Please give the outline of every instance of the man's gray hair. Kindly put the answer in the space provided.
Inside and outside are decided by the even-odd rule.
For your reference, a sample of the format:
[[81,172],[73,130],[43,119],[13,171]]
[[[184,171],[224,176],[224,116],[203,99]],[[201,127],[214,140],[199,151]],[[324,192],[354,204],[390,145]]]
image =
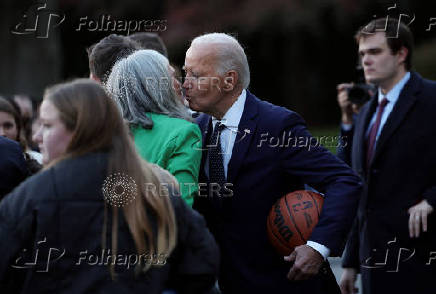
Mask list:
[[244,89],[248,88],[250,81],[250,71],[246,55],[243,48],[233,36],[223,33],[209,33],[197,37],[192,41],[191,46],[197,44],[213,44],[216,49],[216,55],[218,59],[216,67],[219,74],[223,74],[231,70],[235,70],[238,74],[239,79],[238,84],[242,86]]
[[123,117],[129,124],[138,125],[148,129],[153,128],[153,122],[146,114],[147,112],[165,114],[169,116],[184,119],[190,121],[192,120],[190,115],[186,108],[177,97],[173,87],[172,78],[169,73],[169,63],[166,57],[153,50],[139,50],[128,56],[118,61],[113,68],[106,84],[106,88],[110,95],[117,103],[122,113]]

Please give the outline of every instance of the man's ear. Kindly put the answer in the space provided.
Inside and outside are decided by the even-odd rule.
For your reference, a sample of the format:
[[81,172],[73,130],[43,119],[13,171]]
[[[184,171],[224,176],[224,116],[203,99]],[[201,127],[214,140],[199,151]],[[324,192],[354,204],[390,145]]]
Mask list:
[[226,91],[232,91],[236,86],[238,82],[238,74],[236,71],[232,70],[225,74],[224,81],[224,85],[223,90]]
[[401,47],[397,53],[397,54],[399,58],[399,63],[405,63],[406,60],[409,53],[407,48],[403,46],[404,47]]

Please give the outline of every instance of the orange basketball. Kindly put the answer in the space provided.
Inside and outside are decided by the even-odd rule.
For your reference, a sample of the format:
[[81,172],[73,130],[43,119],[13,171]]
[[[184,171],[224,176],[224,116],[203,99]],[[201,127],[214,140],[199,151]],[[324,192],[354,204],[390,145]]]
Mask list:
[[288,194],[278,200],[272,207],[267,220],[267,229],[269,240],[280,255],[288,255],[293,251],[295,247],[306,243],[319,219],[324,199],[322,195],[312,191],[300,190]]

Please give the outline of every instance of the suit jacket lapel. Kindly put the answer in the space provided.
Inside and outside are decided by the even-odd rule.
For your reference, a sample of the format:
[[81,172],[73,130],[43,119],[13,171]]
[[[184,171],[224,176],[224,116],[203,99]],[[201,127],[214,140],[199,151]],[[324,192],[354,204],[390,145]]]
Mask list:
[[204,169],[205,162],[207,154],[207,148],[206,143],[207,145],[207,139],[210,134],[211,128],[211,116],[210,116],[206,114],[201,114],[196,120],[196,121],[200,128],[202,135],[202,146],[201,144],[202,152],[202,156],[200,168],[200,178],[202,178],[202,176],[205,176]]
[[229,162],[227,178],[227,182],[232,183],[235,179],[242,164],[244,158],[247,152],[251,142],[254,136],[257,124],[254,118],[256,117],[258,111],[258,107],[257,102],[254,96],[247,90],[247,95],[242,116],[238,127],[238,131],[232,151],[232,156]]
[[374,160],[380,153],[384,146],[388,140],[406,117],[409,111],[417,100],[416,93],[420,89],[421,80],[416,74],[412,73],[410,79],[406,84],[403,89],[398,99],[383,128],[377,141],[376,146],[375,152],[372,160]]
[[366,150],[367,152],[366,143],[366,131],[377,106],[377,100],[378,98],[376,94],[368,103],[368,104],[363,107],[359,116],[359,119],[355,128],[355,138],[357,145],[357,149],[353,153],[358,156],[356,169],[360,174],[364,174],[366,158]]

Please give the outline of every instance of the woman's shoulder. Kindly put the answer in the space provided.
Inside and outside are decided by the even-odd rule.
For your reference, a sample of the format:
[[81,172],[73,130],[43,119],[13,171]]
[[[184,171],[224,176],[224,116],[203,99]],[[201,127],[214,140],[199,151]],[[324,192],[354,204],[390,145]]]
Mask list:
[[66,188],[63,182],[68,182],[73,185],[81,180],[76,176],[81,175],[85,178],[89,178],[94,173],[100,173],[103,167],[104,170],[106,160],[106,156],[102,153],[93,153],[91,154],[65,159],[48,168],[42,170],[30,177],[20,184],[14,192],[24,195],[29,194],[36,194],[40,195],[42,200],[43,195],[47,195],[47,197],[54,197],[57,192],[55,188],[62,189]]
[[165,133],[168,138],[172,138],[177,137],[184,134],[189,134],[190,137],[194,134],[201,137],[200,129],[197,124],[191,122],[184,119],[173,117],[163,114],[157,114],[153,113],[152,117],[154,124],[154,128],[159,129],[161,133]]
[[55,192],[53,182],[53,169],[48,169],[39,172],[36,174],[28,178],[2,199],[0,203],[0,221],[14,223],[14,221],[18,221],[20,217],[26,215],[36,207],[41,206],[38,204],[49,201],[55,197]]
[[199,127],[194,123],[181,118],[170,117],[170,116],[163,114],[152,114],[152,119],[155,125],[158,125],[166,128],[166,129],[174,131],[174,130],[178,131],[183,130],[199,130]]

